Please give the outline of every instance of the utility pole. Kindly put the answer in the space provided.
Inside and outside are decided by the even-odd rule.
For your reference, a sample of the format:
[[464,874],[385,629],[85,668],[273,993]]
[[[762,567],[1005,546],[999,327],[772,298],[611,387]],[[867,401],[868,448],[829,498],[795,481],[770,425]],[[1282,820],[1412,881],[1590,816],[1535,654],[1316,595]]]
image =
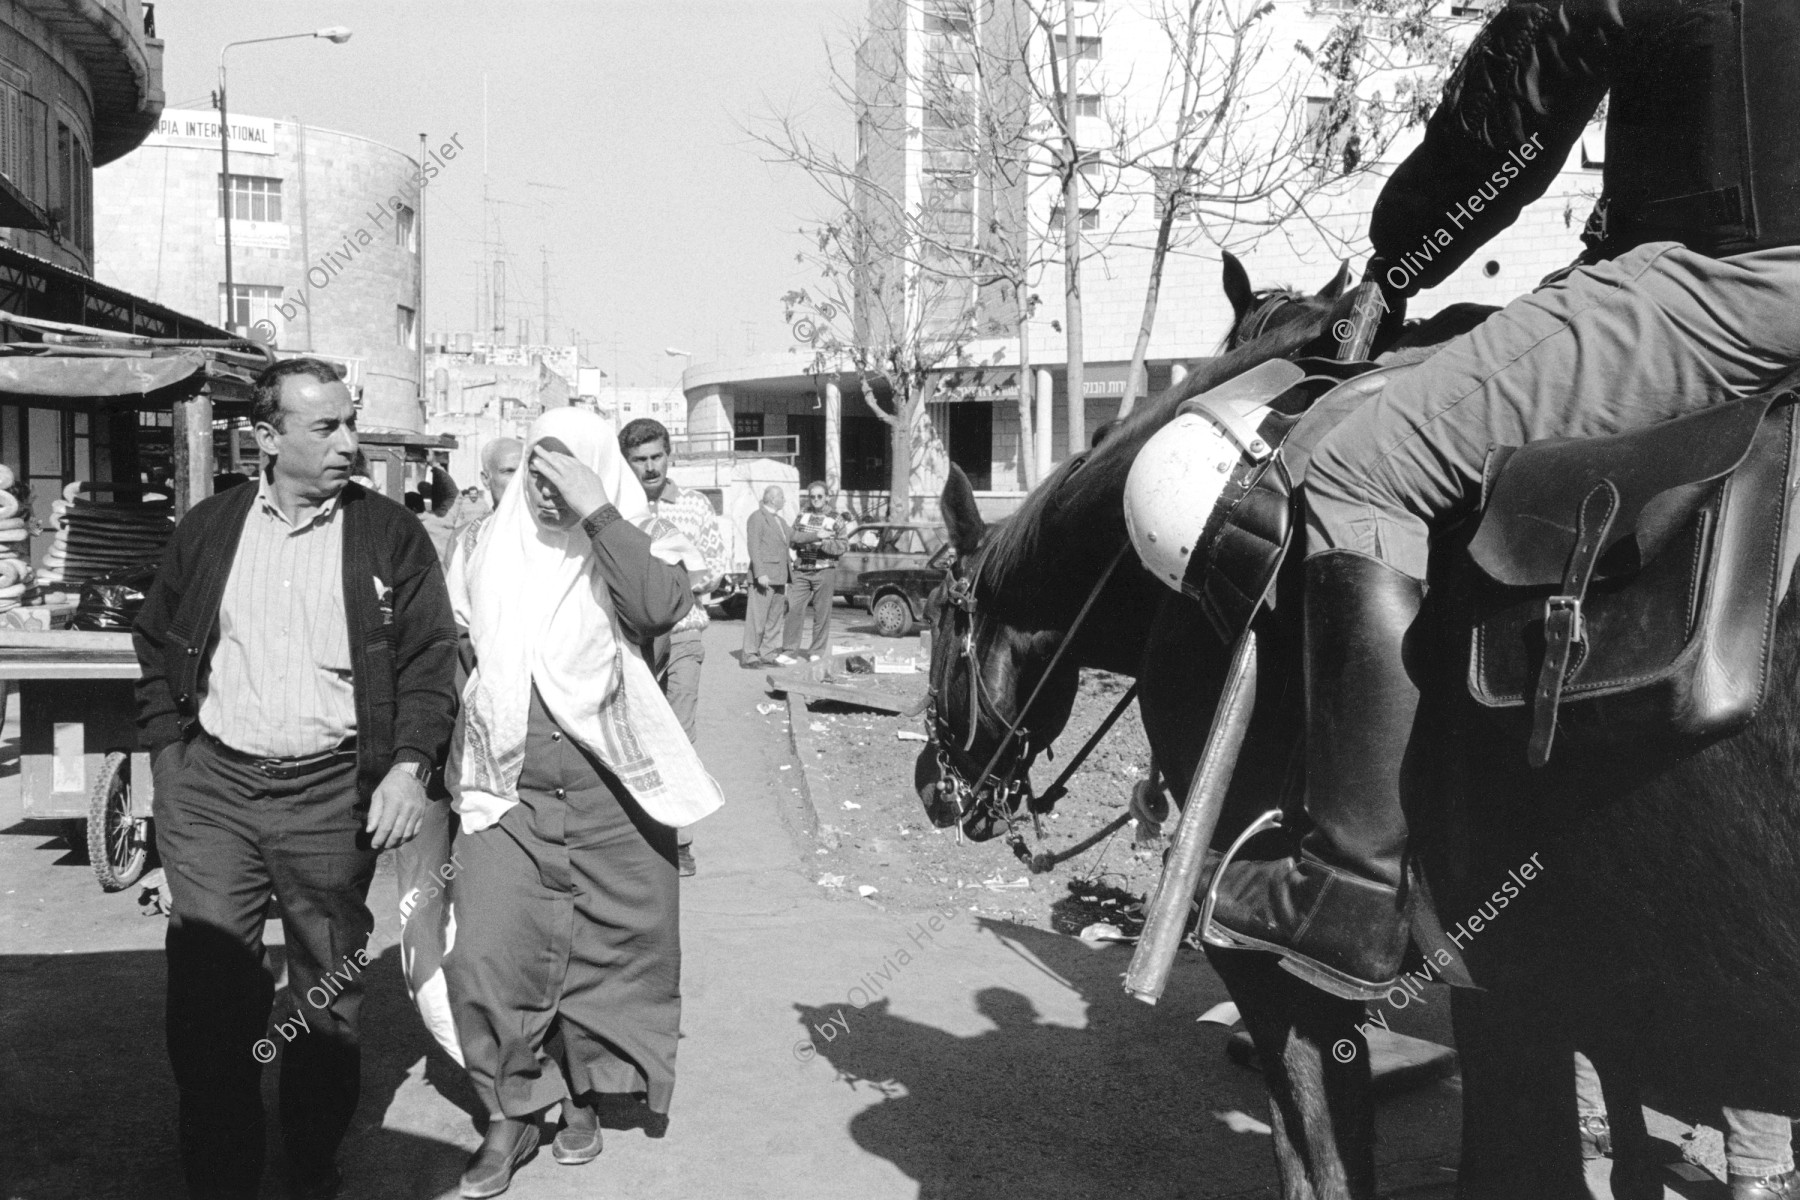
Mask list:
[[426,360],[425,307],[426,285],[426,238],[425,216],[426,194],[423,169],[428,157],[426,132],[419,133],[420,154],[420,179],[417,211],[415,217],[415,233],[418,259],[417,268],[418,288],[414,327],[419,404],[422,421],[428,418],[430,413],[425,366]]
[[1080,275],[1081,191],[1081,159],[1077,124],[1079,113],[1077,74],[1079,55],[1074,0],[1065,0],[1065,66],[1063,82],[1064,168],[1063,195],[1065,274],[1065,303],[1064,324],[1068,422],[1066,455],[1072,458],[1086,448],[1082,310]]

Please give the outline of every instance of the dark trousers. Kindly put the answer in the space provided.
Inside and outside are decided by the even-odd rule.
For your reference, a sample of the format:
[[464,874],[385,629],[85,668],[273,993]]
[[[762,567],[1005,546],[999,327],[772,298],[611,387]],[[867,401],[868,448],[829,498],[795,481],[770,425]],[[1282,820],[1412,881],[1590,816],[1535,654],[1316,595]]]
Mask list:
[[788,653],[798,655],[805,653],[799,646],[805,615],[809,610],[814,618],[810,653],[821,656],[827,652],[835,582],[835,568],[827,567],[819,570],[796,569],[789,584],[783,642],[783,649]]
[[[262,1064],[280,1056],[280,1117],[289,1167],[302,1178],[327,1170],[350,1123],[361,1090],[357,1019],[373,919],[365,901],[377,860],[362,829],[368,806],[358,797],[354,757],[291,780],[276,780],[217,751],[204,737],[164,750],[156,762],[154,813],[156,835],[172,906],[167,936],[167,1044],[180,1095],[179,1144],[188,1186],[195,1197],[256,1197],[264,1159],[264,1119],[260,1086]],[[290,998],[271,1029],[274,986],[262,937],[271,893],[281,902]]]

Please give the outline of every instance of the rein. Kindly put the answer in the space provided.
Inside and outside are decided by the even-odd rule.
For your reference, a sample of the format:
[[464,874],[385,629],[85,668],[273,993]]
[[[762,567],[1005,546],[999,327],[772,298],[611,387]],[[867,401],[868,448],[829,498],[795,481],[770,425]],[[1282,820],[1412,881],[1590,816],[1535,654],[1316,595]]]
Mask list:
[[[1001,740],[972,784],[964,780],[945,754],[943,734],[949,733],[936,704],[936,688],[931,689],[930,720],[936,745],[940,778],[952,783],[959,818],[966,816],[986,786],[997,785],[992,801],[1005,801],[1021,788],[1020,770],[1027,772],[1036,755],[1025,720],[1131,545],[1123,544],[1094,584],[1047,666],[1015,718],[1007,724]],[[982,565],[978,562],[974,574],[967,584],[952,577],[946,588],[948,600],[969,616],[969,626],[960,640],[959,652],[967,662],[971,678],[969,726],[961,751],[967,753],[973,744],[984,708],[992,714],[994,705],[984,703],[980,666],[976,654],[975,639],[978,611],[976,592]],[[1071,762],[1046,796],[1053,796],[1134,697],[1137,690],[1135,683],[1096,733]],[[1016,756],[1002,781],[994,772],[1014,740],[1023,740],[1025,752]],[[1000,814],[1011,824],[1010,804],[1001,803]]]

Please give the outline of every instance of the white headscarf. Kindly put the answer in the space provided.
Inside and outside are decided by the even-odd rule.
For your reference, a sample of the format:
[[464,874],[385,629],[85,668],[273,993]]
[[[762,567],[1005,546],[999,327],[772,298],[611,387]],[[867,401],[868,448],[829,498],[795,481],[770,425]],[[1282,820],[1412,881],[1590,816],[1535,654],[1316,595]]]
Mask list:
[[[584,528],[545,530],[533,517],[528,493],[530,452],[542,439],[555,437],[601,480],[608,501],[627,519],[644,526],[651,518],[643,491],[621,456],[612,424],[586,410],[558,407],[533,422],[522,462],[469,554],[456,556],[449,582],[458,617],[471,634],[477,662],[465,690],[458,810],[468,831],[488,826],[516,802],[533,684],[559,728],[605,762],[652,817],[666,824],[686,824],[719,807],[718,785],[707,775],[633,643],[620,635],[608,588]],[[657,557],[672,564],[702,561],[685,539],[662,536],[651,547]]]

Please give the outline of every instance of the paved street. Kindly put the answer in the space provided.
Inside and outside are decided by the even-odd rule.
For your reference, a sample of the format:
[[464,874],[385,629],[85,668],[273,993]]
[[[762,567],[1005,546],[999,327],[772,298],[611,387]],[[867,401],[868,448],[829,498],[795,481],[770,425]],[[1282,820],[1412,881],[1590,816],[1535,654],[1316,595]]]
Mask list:
[[[1151,1009],[1126,998],[1117,984],[1129,952],[953,912],[933,934],[928,913],[880,911],[865,901],[828,897],[808,872],[811,849],[792,833],[802,799],[784,714],[758,715],[764,675],[737,667],[738,623],[723,622],[709,633],[700,747],[729,799],[696,833],[700,875],[683,883],[685,1001],[679,1087],[665,1136],[609,1129],[604,1155],[586,1168],[562,1168],[543,1153],[518,1175],[509,1196],[872,1198],[1035,1196],[1223,1197],[1275,1194],[1259,1081],[1223,1059],[1224,1030],[1194,1021],[1224,993],[1198,957],[1185,957],[1162,1005]],[[14,1200],[178,1197],[173,1143],[174,1090],[161,1044],[162,920],[137,915],[135,892],[102,895],[88,867],[61,849],[52,826],[22,824],[16,811],[0,813],[0,1041],[0,1196]],[[363,1101],[343,1158],[352,1199],[453,1197],[458,1174],[478,1138],[474,1097],[455,1066],[432,1047],[403,992],[396,963],[393,876],[385,870],[376,880],[378,966],[370,974]],[[1438,1084],[1383,1107],[1381,1152],[1388,1184],[1450,1179],[1440,1165],[1455,1141],[1455,1083]],[[1441,1002],[1408,1031],[1447,1036]],[[838,609],[839,625],[863,626],[862,616]],[[272,1173],[264,1195],[282,1195]]]

